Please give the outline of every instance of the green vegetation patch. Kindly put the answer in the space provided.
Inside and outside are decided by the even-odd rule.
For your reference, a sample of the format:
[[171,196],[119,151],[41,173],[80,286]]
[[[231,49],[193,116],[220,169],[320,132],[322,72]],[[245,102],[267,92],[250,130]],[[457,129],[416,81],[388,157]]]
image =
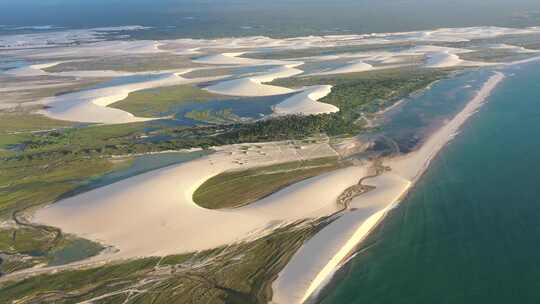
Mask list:
[[192,62],[190,56],[186,56],[162,53],[158,55],[128,55],[94,58],[82,61],[72,61],[63,63],[44,69],[47,72],[53,73],[56,72],[74,71],[89,70],[110,70],[132,72],[153,71],[175,69],[199,67],[204,65]]
[[[340,111],[336,113],[304,116],[294,115],[278,117],[247,123],[235,123],[227,113],[213,113],[193,112],[188,115],[198,120],[211,120],[216,123],[229,123],[225,125],[190,127],[167,127],[157,122],[138,123],[110,126],[96,126],[85,128],[75,128],[59,132],[52,132],[45,134],[32,134],[30,138],[23,141],[24,149],[15,155],[16,159],[52,159],[64,157],[93,157],[97,156],[152,152],[214,146],[250,142],[258,142],[300,139],[321,134],[332,136],[344,136],[355,135],[362,131],[364,120],[360,119],[365,113],[373,113],[392,105],[400,99],[426,87],[433,82],[448,76],[454,71],[448,70],[416,69],[400,69],[342,75],[290,78],[276,81],[277,84],[292,87],[321,84],[330,84],[334,86],[331,93],[320,101],[339,106]],[[5,143],[14,144],[15,138],[4,139]],[[148,137],[153,140],[141,140]]]
[[[16,228],[0,229],[0,252],[9,255],[25,255],[27,260],[33,260],[38,263],[46,263],[49,265],[61,265],[80,260],[95,255],[103,249],[101,245],[90,241],[70,236],[65,236],[61,234],[57,234],[56,230],[50,230],[42,229],[38,226],[21,226]],[[7,273],[14,270],[8,268],[9,264],[0,263],[2,272]],[[14,259],[7,256],[6,263]],[[21,267],[16,268],[21,270]]]
[[[144,269],[155,264],[157,259],[153,259],[143,259],[132,262],[79,271],[66,271],[62,272],[57,275],[44,275],[22,281],[22,282],[13,284],[6,288],[2,288],[3,292],[0,295],[0,302],[7,303],[24,295],[31,297],[37,297],[39,303],[74,303],[66,299],[60,302],[56,302],[62,299],[62,295],[69,297],[65,292],[82,287],[81,293],[90,293],[96,288],[103,286],[103,282],[107,282],[107,280],[116,279],[117,289],[126,285],[129,279],[144,273]],[[123,283],[121,279],[125,280]]]
[[97,125],[81,128],[74,128],[58,131],[49,132],[42,134],[31,134],[29,138],[20,143],[24,145],[24,149],[13,157],[19,160],[24,159],[30,160],[39,159],[46,160],[48,159],[55,160],[63,158],[68,159],[81,156],[88,157],[92,157],[115,154],[111,152],[114,151],[118,154],[126,154],[134,152],[128,147],[139,137],[144,134],[144,130],[147,126],[143,123],[132,123],[130,124],[106,125]]
[[237,244],[202,252],[158,258],[150,258],[112,264],[90,269],[77,269],[25,278],[19,281],[5,282],[0,287],[0,303],[11,303],[16,300],[24,298],[25,303],[77,303],[100,297],[99,303],[149,303],[158,304],[179,303],[244,304],[268,303],[271,298],[271,285],[276,276],[302,244],[316,233],[323,226],[317,222],[312,225],[300,225],[283,228],[270,235],[252,242]]
[[396,101],[426,87],[433,82],[440,79],[448,76],[451,71],[447,70],[419,69],[420,68],[400,68],[375,71],[354,73],[335,75],[328,75],[279,79],[271,83],[275,85],[293,88],[316,85],[333,85],[331,93],[319,101],[335,105],[340,108],[340,112],[375,112],[393,104]]
[[333,85],[331,93],[318,101],[335,105],[341,109],[338,113],[304,116],[291,116],[261,121],[237,131],[237,136],[248,141],[260,141],[265,138],[271,138],[276,140],[293,138],[297,139],[315,134],[324,133],[331,136],[342,135],[353,135],[359,133],[363,127],[363,121],[359,119],[364,113],[374,113],[390,106],[399,100],[425,88],[436,81],[449,76],[454,71],[410,68],[404,68],[351,74],[287,78],[276,80],[270,84],[294,88],[315,85]]
[[234,171],[222,173],[208,180],[199,187],[195,192],[192,199],[200,206],[211,209],[230,208],[239,207],[256,201],[296,182],[334,170],[341,166],[336,158],[331,157],[304,161],[299,161],[256,168],[240,171]]
[[224,109],[222,110],[194,110],[189,112],[185,114],[185,117],[195,120],[208,123],[219,124],[224,124],[236,122],[239,122],[243,119],[237,115],[233,113],[231,109]]
[[51,266],[62,265],[81,260],[95,255],[105,248],[102,245],[85,239],[76,238],[72,237],[67,237],[62,240],[59,244],[47,252],[48,265]]
[[0,134],[4,134],[8,133],[34,131],[54,129],[58,128],[69,127],[74,125],[74,123],[66,121],[57,120],[49,118],[45,116],[37,114],[23,113],[0,113]]
[[5,273],[42,263],[48,263],[55,265],[67,263],[97,254],[102,248],[99,244],[69,236],[63,235],[58,229],[40,225],[28,224],[20,217],[21,211],[56,201],[85,183],[90,177],[105,174],[123,165],[123,163],[114,163],[106,159],[97,158],[93,159],[61,159],[30,160],[26,159],[15,161],[0,162],[0,220],[14,219],[18,224],[10,228],[0,229],[0,252],[9,254],[4,261],[0,261],[1,267],[0,271]]
[[191,79],[196,78],[214,77],[221,76],[225,76],[233,74],[239,68],[233,67],[235,68],[218,68],[200,69],[189,72],[182,75],[182,77]]
[[30,206],[48,203],[55,201],[63,194],[77,187],[90,177],[106,173],[121,165],[118,163],[113,163],[106,159],[49,159],[45,160],[27,160],[0,162],[0,218],[7,218],[16,210],[23,209]]
[[228,98],[226,96],[211,93],[191,85],[180,85],[144,90],[130,93],[126,98],[109,106],[124,110],[137,116],[146,117],[152,117],[170,111],[174,106],[188,102],[201,102]]
[[488,50],[474,51],[476,52],[463,53],[459,55],[461,59],[465,60],[474,61],[495,63],[516,61],[528,59],[539,55],[535,53],[519,53],[514,50],[510,49],[486,49]]
[[31,136],[27,134],[0,134],[0,157],[8,156],[14,154],[14,149],[15,151],[17,147],[21,147],[21,142],[31,139]]
[[246,57],[258,59],[282,59],[297,58],[318,56],[333,55],[347,53],[361,52],[394,50],[398,48],[403,48],[412,47],[416,44],[413,42],[401,42],[403,43],[387,44],[357,45],[333,47],[324,47],[289,50],[281,50],[268,52],[250,53],[246,54],[242,57]]
[[37,256],[43,255],[47,252],[50,243],[54,237],[51,234],[41,230],[29,228],[19,228],[21,229],[12,228],[10,229],[6,229],[0,230],[0,251],[6,253],[12,254],[17,253],[27,254]]

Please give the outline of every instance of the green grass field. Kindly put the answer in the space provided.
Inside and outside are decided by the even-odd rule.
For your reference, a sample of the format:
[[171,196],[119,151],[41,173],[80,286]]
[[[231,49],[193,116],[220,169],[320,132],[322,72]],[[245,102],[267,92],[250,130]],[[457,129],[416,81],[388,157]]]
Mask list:
[[308,57],[314,56],[331,55],[349,53],[375,51],[388,50],[388,48],[411,47],[415,45],[415,42],[401,42],[403,43],[387,44],[381,44],[350,46],[327,47],[311,48],[292,50],[281,50],[268,52],[250,53],[245,54],[244,57],[260,59],[284,59]]
[[0,165],[0,218],[9,218],[13,211],[25,208],[29,206],[43,204],[52,202],[56,200],[65,193],[74,189],[90,177],[103,174],[123,165],[122,163],[114,163],[106,159],[97,159],[78,159],[36,160],[27,160],[3,162]]
[[315,85],[324,85],[328,84],[333,86],[331,93],[319,101],[335,105],[339,107],[342,115],[348,115],[354,112],[375,112],[385,108],[400,99],[416,91],[423,89],[431,83],[447,76],[453,71],[449,70],[437,70],[421,69],[413,67],[400,68],[338,75],[327,75],[278,79],[272,82],[273,85],[283,86],[293,88]]
[[[271,284],[273,279],[286,264],[299,247],[322,226],[317,223],[310,225],[291,226],[278,230],[273,234],[257,240],[214,249],[208,251],[157,258],[149,258],[113,263],[99,267],[87,269],[61,271],[56,273],[41,275],[14,282],[5,282],[0,285],[0,303],[9,303],[24,298],[26,303],[77,303],[97,297],[102,297],[97,303],[122,303],[128,299],[127,303],[147,304],[190,303],[229,304],[257,304],[267,303],[271,298]],[[130,293],[138,289],[142,292]],[[193,267],[194,263],[201,266]]]
[[204,65],[195,63],[191,61],[190,56],[186,56],[163,53],[157,56],[153,55],[139,55],[117,56],[103,57],[86,60],[79,60],[62,63],[58,65],[50,67],[44,70],[51,73],[56,72],[90,70],[110,70],[132,72],[155,71],[188,68],[199,67]]
[[238,69],[239,68],[221,68],[217,67],[215,68],[196,70],[183,74],[182,77],[191,79],[196,78],[214,77],[218,76],[222,76],[231,75],[234,71]]
[[58,128],[69,127],[74,125],[74,123],[66,121],[51,119],[45,116],[37,114],[23,113],[17,112],[15,113],[0,113],[0,135],[3,134],[15,132],[20,132],[35,131],[53,129]]
[[[101,175],[124,166],[125,162],[112,162],[106,159],[88,159],[26,160],[4,162],[0,163],[0,221],[12,219],[15,213],[20,211],[54,202],[80,186],[91,177]],[[89,241],[58,233],[56,229],[32,225],[21,224],[8,228],[0,228],[0,252],[18,255],[9,256],[0,263],[0,272],[9,272],[43,263],[61,264],[80,259],[95,254],[101,250],[101,246]],[[20,258],[21,253],[24,258]]]
[[492,63],[507,62],[522,60],[534,57],[539,54],[533,53],[518,53],[513,50],[499,49],[491,49],[487,50],[484,50],[466,53],[460,54],[460,59],[473,61],[488,62]]
[[112,107],[124,110],[137,116],[146,117],[156,116],[170,111],[175,106],[187,102],[200,102],[214,100],[224,99],[228,97],[211,93],[191,85],[177,85],[179,86],[174,86],[151,89],[130,93],[127,98],[110,105]]
[[211,209],[230,208],[239,207],[254,202],[259,199],[275,192],[293,183],[334,170],[340,167],[341,165],[336,158],[322,158],[313,160],[293,162],[256,168],[240,171],[233,171],[220,174],[208,180],[199,187],[195,192],[192,199],[200,206]]

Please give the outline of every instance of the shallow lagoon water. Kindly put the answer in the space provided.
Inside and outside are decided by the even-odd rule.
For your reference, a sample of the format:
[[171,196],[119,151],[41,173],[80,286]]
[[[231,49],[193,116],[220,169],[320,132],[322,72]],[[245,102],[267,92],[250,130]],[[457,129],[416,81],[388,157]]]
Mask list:
[[493,73],[491,70],[472,70],[435,83],[430,88],[404,100],[401,105],[387,112],[381,126],[383,135],[395,141],[402,152],[407,152],[415,147],[433,131],[438,128],[448,119],[457,114],[482,86]]
[[272,107],[292,95],[293,94],[282,95],[261,97],[234,98],[223,100],[215,100],[203,102],[191,102],[183,103],[175,108],[167,114],[173,114],[175,118],[173,124],[178,124],[188,126],[203,124],[203,122],[185,117],[186,114],[193,111],[209,111],[214,112],[218,111],[229,110],[238,117],[245,119],[258,119],[273,114]]
[[106,88],[116,86],[130,84],[154,80],[156,80],[165,75],[165,73],[152,73],[148,74],[132,75],[116,77],[112,79],[96,85],[91,87],[85,90]]
[[311,61],[307,62],[301,66],[300,67],[304,72],[306,74],[319,73],[324,72],[343,67],[349,64],[350,60],[351,61],[355,59],[343,59],[328,61]]
[[0,58],[0,72],[4,72],[11,69],[24,67],[25,66],[29,65],[29,63],[24,60],[17,59],[11,58]]
[[540,109],[538,105],[540,93],[540,63],[507,69],[508,77],[493,93],[488,102],[465,126],[457,138],[445,147],[410,194],[384,221],[361,246],[356,255],[340,274],[319,302],[324,304],[349,303],[540,303],[540,263],[539,247],[540,241],[540,191],[538,185],[540,174],[540,142],[536,139],[540,126]]
[[150,154],[138,156],[127,166],[118,170],[90,179],[82,186],[75,190],[75,193],[69,193],[70,196],[111,184],[130,177],[161,168],[189,161],[203,156],[208,154],[208,151],[198,151],[194,152],[174,152],[154,154]]
[[[244,78],[252,76],[264,74],[274,68],[280,67],[278,65],[257,65],[253,66],[238,67],[231,70],[230,74],[226,77],[215,80],[204,82],[197,85],[198,87],[203,88],[225,81],[237,79]],[[226,68],[224,67],[220,67],[216,64],[215,69]]]

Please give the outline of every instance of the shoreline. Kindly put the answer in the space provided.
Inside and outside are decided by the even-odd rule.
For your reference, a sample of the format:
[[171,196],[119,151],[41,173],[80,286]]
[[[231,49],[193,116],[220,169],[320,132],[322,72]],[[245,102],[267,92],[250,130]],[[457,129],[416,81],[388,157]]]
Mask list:
[[[401,192],[397,196],[381,193],[379,198],[387,201],[379,202],[368,217],[363,217],[363,222],[348,226],[347,234],[352,236],[348,239],[342,240],[340,244],[334,244],[333,253],[321,257],[320,251],[316,253],[309,249],[327,244],[333,238],[339,238],[343,232],[342,228],[321,238],[320,234],[335,228],[340,219],[326,227],[314,237],[305,243],[295,255],[289,264],[281,271],[273,285],[274,293],[272,303],[278,304],[291,303],[305,303],[315,298],[338,270],[342,267],[354,250],[385,217],[388,211],[399,204],[414,186],[418,180],[428,168],[431,162],[438,154],[458,133],[461,127],[486,101],[496,87],[504,80],[505,76],[502,72],[496,71],[494,75],[489,78],[478,92],[454,118],[430,136],[420,149],[403,156],[385,160],[384,164],[392,168],[391,173],[385,173],[366,182],[374,181],[376,189],[357,197],[353,201],[354,207],[365,208],[365,204],[370,199],[377,200],[371,197],[378,187],[380,192],[384,192],[389,184],[377,185],[376,179],[391,175],[395,175],[407,181],[407,186],[401,188]],[[318,269],[301,269],[309,262]],[[316,273],[316,277],[311,277],[306,283],[306,274]],[[299,278],[303,278],[303,282],[295,281]],[[294,284],[294,288],[283,286]],[[351,235],[351,231],[355,226],[356,229]],[[350,216],[351,212],[341,217]],[[349,243],[354,241],[354,247]],[[359,215],[358,219],[362,219]]]

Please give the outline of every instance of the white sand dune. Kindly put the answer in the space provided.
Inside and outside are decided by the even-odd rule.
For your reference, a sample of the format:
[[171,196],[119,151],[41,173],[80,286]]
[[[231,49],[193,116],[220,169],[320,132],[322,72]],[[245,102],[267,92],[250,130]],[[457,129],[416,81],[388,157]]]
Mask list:
[[[2,73],[10,76],[17,77],[42,76],[76,77],[83,78],[93,78],[118,77],[141,74],[158,73],[153,71],[143,72],[131,72],[107,70],[80,70],[74,71],[52,72],[45,71],[45,69],[67,62],[68,61],[61,61],[55,62],[29,65],[18,68],[10,69]],[[169,71],[161,71],[161,73],[172,72],[177,72],[180,70],[173,70]]]
[[[259,36],[249,37],[239,37],[212,39],[192,39],[188,38],[164,41],[159,43],[154,41],[103,41],[111,35],[107,31],[120,31],[119,28],[56,31],[48,33],[13,35],[5,35],[0,38],[0,50],[13,50],[13,54],[19,54],[32,55],[43,58],[62,57],[77,55],[83,52],[91,56],[101,56],[134,53],[153,53],[163,51],[175,53],[188,53],[192,50],[207,49],[205,50],[220,49],[240,50],[265,48],[284,49],[305,49],[313,47],[331,47],[378,44],[395,44],[403,42],[462,42],[474,39],[492,38],[507,35],[517,35],[536,34],[540,33],[540,27],[518,28],[485,27],[445,28],[426,31],[362,34],[311,36],[288,38],[282,39]],[[211,62],[231,62],[229,58],[204,58],[200,60]],[[143,27],[129,27],[134,30],[143,30]],[[29,48],[24,51],[20,48]],[[49,49],[48,53],[43,51]]]
[[51,73],[47,73],[48,75],[66,77],[90,78],[98,78],[119,77],[139,74],[144,74],[142,73],[124,72],[120,71],[106,70],[93,70],[95,71],[90,70],[86,71],[82,70],[83,71],[68,71]]
[[380,64],[402,64],[407,63],[411,56],[417,55],[415,54],[405,54],[399,51],[365,51],[361,52],[357,52],[343,53],[332,55],[327,55],[315,56],[296,58],[293,60],[299,60],[309,62],[327,62],[348,59],[352,60],[349,64],[344,66],[345,67],[352,64],[359,63],[358,67],[369,68],[366,66],[361,64],[362,62],[369,65],[374,66],[369,63]]
[[298,75],[303,73],[302,70],[295,68],[304,63],[298,62],[294,63],[288,64],[271,69],[265,72],[251,77],[254,81],[261,83],[270,82],[276,79],[290,77]]
[[320,73],[316,73],[316,75],[326,75],[341,74],[352,73],[368,71],[372,70],[375,68],[370,64],[366,63],[362,60],[357,60],[350,62],[346,65],[338,68],[327,71],[322,72]]
[[509,66],[515,66],[517,65],[529,63],[538,61],[540,60],[540,56],[536,56],[531,58],[515,61],[511,62],[502,64],[502,65]]
[[425,67],[432,68],[444,68],[460,66],[488,66],[493,64],[489,63],[463,60],[459,56],[459,54],[473,52],[473,50],[458,48],[429,45],[420,45],[401,52],[404,55],[410,55],[423,56],[426,58]]
[[303,73],[303,71],[295,68],[301,64],[297,63],[294,64],[286,65],[271,69],[266,72],[243,78],[224,81],[210,86],[204,89],[210,92],[224,95],[241,96],[267,96],[287,94],[295,91],[288,88],[264,84],[264,83],[273,81],[274,79],[290,77]]
[[513,51],[517,53],[539,53],[540,51],[540,50],[527,49],[527,48],[521,46],[517,46],[508,44],[498,44],[491,46],[492,49],[509,50]]
[[119,77],[135,75],[143,75],[161,73],[185,73],[183,69],[137,72],[132,72],[108,70],[80,70],[74,71],[52,72],[45,71],[45,69],[58,65],[65,62],[51,62],[53,63],[36,64],[8,70],[2,73],[10,76],[17,77],[42,76],[70,77],[85,78],[104,78]]
[[322,85],[318,86],[313,86],[305,88],[300,92],[286,99],[274,107],[274,113],[278,115],[289,115],[293,114],[300,115],[312,115],[338,112],[339,108],[330,104],[319,102],[318,100],[330,94],[332,86],[328,85]]
[[113,56],[154,54],[166,52],[158,48],[160,44],[159,42],[148,40],[133,40],[129,41],[125,40],[119,40],[117,41],[104,41],[89,43],[78,45],[37,48],[22,49],[9,51],[5,52],[18,57],[38,59],[48,58],[46,59],[56,58],[61,61],[64,58],[78,58],[101,57]]
[[89,43],[94,43],[98,41],[110,40],[114,38],[126,38],[126,31],[135,31],[147,29],[145,26],[129,26],[107,27],[83,29],[67,29],[55,28],[55,31],[23,34],[4,35],[0,36],[0,49],[4,50],[17,49],[34,49],[43,48],[48,49],[60,46],[70,45],[71,46]]
[[497,72],[484,85],[473,99],[466,105],[464,109],[449,122],[429,137],[419,150],[403,156],[386,160],[385,164],[392,168],[392,172],[387,172],[375,178],[368,179],[364,182],[377,188],[353,199],[351,206],[354,211],[347,213],[329,225],[302,246],[289,263],[280,273],[273,285],[273,295],[272,304],[301,304],[316,294],[325,285],[354,249],[384,217],[387,212],[403,197],[410,187],[421,175],[435,156],[456,134],[465,121],[479,109],[499,83],[504,79],[504,74]]
[[458,48],[435,46],[431,45],[424,45],[420,46],[417,46],[402,52],[402,53],[412,55],[418,55],[426,57],[425,67],[432,68],[444,68],[465,65],[465,61],[460,58],[458,54],[464,53],[471,52],[471,50]]
[[458,55],[446,52],[435,52],[437,53],[432,53],[427,56],[427,60],[425,66],[431,68],[442,68],[458,66],[464,64],[464,60],[460,59]]
[[472,41],[470,40],[477,39],[493,38],[507,35],[521,35],[538,33],[539,29],[534,27],[524,28],[508,28],[492,26],[480,26],[478,27],[448,28],[442,28],[434,30],[405,33],[405,36],[409,36],[414,41],[463,42]]
[[472,52],[472,50],[457,48],[428,45],[421,45],[402,51],[385,51],[365,52],[347,53],[338,55],[326,56],[317,56],[309,58],[302,58],[305,60],[326,62],[330,60],[347,59],[347,58],[356,59],[341,67],[333,69],[312,73],[309,75],[328,75],[352,73],[403,67],[415,64],[412,60],[420,56],[427,58],[425,67],[438,68],[442,68],[458,66],[480,66],[487,65],[486,63],[461,60],[458,54]]
[[309,144],[300,149],[286,143],[268,143],[258,150],[249,150],[245,155],[241,145],[226,147],[214,154],[196,160],[136,176],[59,202],[37,211],[34,216],[35,221],[60,228],[67,233],[72,233],[116,247],[119,251],[108,259],[163,255],[203,250],[263,236],[280,225],[303,219],[316,218],[333,213],[338,209],[336,200],[343,190],[355,183],[365,172],[364,167],[351,167],[339,170],[298,183],[253,204],[241,208],[224,210],[210,210],[199,207],[192,200],[192,194],[204,181],[226,170],[304,159],[336,155],[327,144]]
[[248,97],[253,96],[269,96],[286,94],[294,92],[294,90],[283,87],[262,84],[253,80],[249,78],[240,78],[242,79],[237,79],[221,82],[215,85],[210,86],[204,89],[210,92],[223,95],[238,96]]
[[398,52],[394,53],[388,52],[388,54],[381,52],[381,54],[375,54],[371,55],[365,59],[381,64],[384,64],[389,65],[393,64],[394,66],[389,66],[392,67],[396,67],[395,65],[401,65],[399,66],[411,64],[410,63],[412,56],[403,55]]
[[443,68],[461,66],[478,66],[476,67],[485,66],[496,65],[496,63],[492,63],[473,61],[463,60],[458,56],[460,55],[447,52],[437,52],[433,53],[427,54],[427,59],[424,67],[433,68]]
[[321,286],[325,284],[346,258],[393,206],[410,187],[410,182],[394,174],[386,173],[378,177],[366,180],[365,184],[375,186],[374,190],[355,198],[351,203],[352,211],[346,213],[334,222],[324,228],[311,239],[305,243],[281,272],[272,287],[274,291],[272,303],[281,304],[300,304],[317,294]]
[[132,92],[144,89],[188,83],[197,81],[193,79],[186,79],[179,76],[180,73],[159,74],[155,79],[140,82],[86,90],[47,98],[42,103],[47,107],[40,112],[49,117],[56,119],[71,121],[91,123],[104,123],[111,124],[146,121],[154,118],[146,118],[136,117],[130,113],[122,110],[108,107],[107,106],[113,103],[125,99]]
[[[364,56],[356,54],[357,55],[347,55],[342,58],[346,58],[350,56],[355,57],[362,57],[362,59],[353,61],[348,64],[341,67],[335,69],[325,70],[318,72],[310,73],[309,76],[332,75],[365,72],[389,69],[393,69],[412,65],[412,63],[406,61],[411,59],[409,56],[404,56],[397,53],[392,56]],[[364,62],[367,60],[375,64],[381,64],[379,65],[374,65]]]
[[423,56],[429,51],[425,50],[412,48],[406,51],[398,50],[369,51],[361,52],[353,52],[330,56],[328,59],[323,56],[318,56],[305,58],[304,60],[318,61],[322,62],[336,60],[351,59],[350,64],[359,63],[358,68],[360,71],[365,70],[369,70],[369,66],[361,65],[362,62],[366,64],[371,65],[373,69],[381,69],[394,68],[413,64],[415,57]]
[[24,77],[39,76],[43,76],[49,74],[42,70],[51,67],[55,66],[63,62],[50,62],[52,63],[37,64],[29,65],[21,67],[8,70],[3,73],[5,74],[16,77]]
[[384,68],[399,67],[397,66],[408,64],[411,59],[416,54],[404,54],[398,51],[379,51],[377,52],[370,52],[354,53],[344,54],[341,58],[359,58],[364,62],[368,61],[375,64],[379,64],[379,66],[374,66],[374,68]]
[[223,65],[252,65],[265,64],[267,61],[254,59],[239,57],[245,53],[241,52],[237,52],[235,53],[223,53],[210,55],[201,57],[193,60],[193,62],[206,64]]
[[306,49],[316,47],[328,48],[344,46],[383,44],[397,44],[405,42],[422,42],[426,43],[439,42],[466,42],[475,39],[492,38],[507,35],[517,35],[536,34],[540,33],[540,27],[519,28],[485,27],[479,27],[451,28],[445,28],[423,31],[384,33],[337,35],[313,36],[286,38],[282,39],[258,36],[252,37],[240,37],[213,39],[209,40],[199,39],[181,39],[166,41],[167,49],[170,50],[182,51],[194,48],[209,49],[228,49],[249,50],[264,49],[289,50]]
[[431,53],[439,53],[443,52],[453,54],[459,54],[473,52],[473,50],[472,50],[461,48],[448,47],[432,45],[419,45],[406,50],[405,50],[401,52],[402,54],[417,55],[423,55]]

